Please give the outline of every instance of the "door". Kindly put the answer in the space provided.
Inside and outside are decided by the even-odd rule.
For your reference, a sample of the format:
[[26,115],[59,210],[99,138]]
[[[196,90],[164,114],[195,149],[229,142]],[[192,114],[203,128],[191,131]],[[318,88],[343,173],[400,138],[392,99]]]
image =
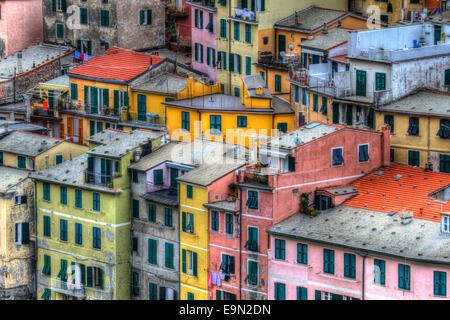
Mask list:
[[335,102],[333,102],[333,124],[339,124],[340,115],[339,112],[339,103]]
[[138,98],[138,121],[146,121],[147,117],[146,119],[146,96],[144,95],[140,95],[139,93]]
[[439,25],[435,25],[434,28],[434,43],[436,46],[438,42],[442,40],[441,37],[441,26]]
[[280,53],[282,52],[286,52],[286,37],[283,35],[279,35],[278,42],[278,54],[279,58],[281,58]]
[[172,168],[170,170],[170,189],[175,190],[177,190],[177,180],[176,180],[178,176],[178,169]]
[[361,70],[357,70],[356,73],[356,95],[359,96],[366,96],[366,71]]

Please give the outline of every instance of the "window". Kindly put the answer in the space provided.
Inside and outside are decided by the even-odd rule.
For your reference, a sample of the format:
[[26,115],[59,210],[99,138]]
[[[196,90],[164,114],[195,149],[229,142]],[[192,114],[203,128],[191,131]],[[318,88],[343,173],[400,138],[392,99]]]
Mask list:
[[21,169],[26,169],[26,157],[20,156],[17,157],[18,163],[18,168]]
[[302,88],[302,105],[307,105],[307,93],[305,88]]
[[75,243],[79,245],[82,245],[82,224],[76,223],[75,224]]
[[445,75],[444,84],[446,85],[450,85],[450,69],[446,69],[448,70],[445,70]]
[[401,289],[406,290],[410,290],[410,266],[402,264],[398,264],[398,288]]
[[324,249],[323,254],[323,269],[324,273],[333,274],[334,274],[334,250]]
[[216,290],[216,300],[237,300],[236,295],[229,292],[220,290]]
[[63,205],[67,205],[67,188],[65,187],[60,187],[60,203]]
[[153,283],[149,283],[149,300],[157,300],[157,284]]
[[171,269],[175,268],[174,267],[174,245],[166,242],[165,245],[165,267]]
[[67,232],[68,234],[67,225],[67,220],[61,219],[60,222],[60,240],[63,241],[67,241]]
[[43,231],[44,237],[51,237],[51,220],[50,216],[43,216]]
[[157,241],[153,239],[148,239],[148,263],[151,264],[156,265],[157,263]]
[[[222,51],[219,51],[218,54],[218,68],[222,70],[227,70],[227,53]],[[222,91],[223,93],[223,90]]]
[[96,227],[93,227],[93,248],[96,249],[101,249],[101,229]]
[[277,123],[277,129],[280,133],[281,134],[287,133],[288,129],[287,131],[287,123]]
[[345,277],[355,279],[356,275],[356,256],[353,254],[344,253],[344,275]]
[[0,164],[3,164],[3,152],[0,152]]
[[275,259],[281,260],[285,260],[285,240],[277,239],[275,239]]
[[169,227],[173,227],[173,213],[171,208],[165,208],[165,226]]
[[245,282],[246,282],[250,285],[257,286],[258,284],[258,261],[248,260],[247,273],[247,277],[245,278]]
[[323,115],[327,115],[327,99],[326,97],[322,97],[322,105],[320,111]]
[[132,292],[134,296],[138,296],[139,294],[139,273],[135,272],[133,272],[132,281]]
[[42,270],[42,273],[45,275],[50,276],[51,274],[51,257],[47,255],[44,255],[44,266]]
[[193,187],[190,185],[186,185],[187,193],[187,198],[192,199],[193,199]]
[[22,222],[18,223],[15,223],[15,244],[29,244],[29,223],[27,222]]
[[220,222],[219,218],[220,216],[219,212],[215,211],[211,211],[211,230],[217,232],[221,231],[220,230]]
[[82,208],[82,190],[76,189],[75,192],[75,208]]
[[213,13],[209,13],[209,22],[205,29],[206,29],[210,32],[213,33],[214,31],[214,24]]
[[247,195],[247,202],[246,204],[247,208],[257,210],[258,208],[258,203],[259,193],[256,191],[254,191],[248,190]]
[[138,245],[139,247],[138,242],[139,244],[138,238],[134,237],[132,239],[132,251],[137,252],[138,252]]
[[434,271],[434,295],[437,296],[446,296],[446,285],[447,273],[445,272]]
[[237,127],[240,128],[247,128],[247,116],[237,116]]
[[225,217],[225,230],[226,234],[231,235],[233,235],[234,231],[234,225],[233,214],[226,214]]
[[99,213],[100,209],[100,194],[96,193],[93,193],[93,209],[94,211],[98,211]]
[[298,243],[297,246],[297,263],[306,265],[308,264],[307,255],[307,245],[305,244]]
[[86,8],[80,8],[80,24],[84,24],[84,25],[88,24],[88,9]]
[[182,272],[188,274],[195,276],[197,276],[197,253],[184,249],[182,249]]
[[382,285],[385,285],[385,261],[383,260],[378,259],[374,259],[374,283]]
[[153,175],[154,185],[160,185],[164,183],[163,178],[163,171],[162,169],[158,169],[153,171]]
[[222,254],[221,257],[221,262],[220,269],[223,273],[228,274],[234,274],[235,272],[235,257],[230,255],[224,254]]
[[281,76],[279,75],[275,75],[275,90],[276,92],[280,92],[282,91],[281,82]]
[[221,133],[221,116],[219,115],[210,115],[210,126],[211,134],[216,134],[220,135]]
[[448,155],[440,154],[440,163],[439,168],[440,172],[449,173],[450,173],[450,155]]
[[408,133],[409,135],[418,136],[419,134],[419,118],[415,117],[410,117],[409,120],[409,124]]
[[375,74],[376,82],[376,86],[375,90],[377,91],[381,91],[386,90],[386,74],[384,73],[377,73]]
[[307,288],[303,287],[297,287],[297,300],[308,300],[307,295]]
[[449,233],[450,233],[450,216],[444,215],[442,215],[442,232]]
[[229,56],[229,71],[239,73],[240,75],[241,71],[241,56],[238,54],[234,53],[230,53]]
[[149,204],[148,207],[148,221],[151,222],[156,223],[156,205],[152,204]]
[[58,24],[60,23],[56,24],[56,35],[57,39],[63,39],[64,37],[64,24]]
[[204,48],[202,44],[196,43],[195,44],[195,61],[200,62],[198,63],[203,63],[204,59],[203,58],[204,53]]
[[391,129],[390,129],[393,134],[394,130],[394,116],[392,115],[384,115],[384,123],[390,126]]
[[109,27],[109,11],[107,10],[101,10],[101,21],[100,25],[105,27]]
[[258,251],[258,229],[255,227],[250,227],[249,225],[248,230],[248,239],[244,247],[250,251]]
[[140,10],[140,25],[151,25],[152,23],[152,10],[148,9],[150,10]]
[[247,56],[245,57],[246,65],[246,75],[251,75],[252,73],[252,66],[251,57]]
[[413,166],[419,167],[420,165],[420,152],[418,151],[408,150],[408,165]]
[[286,288],[285,289],[286,285],[283,283],[274,283],[275,288],[274,289],[274,299],[277,300],[285,300],[286,298],[285,294]]
[[335,148],[333,149],[332,150],[332,166],[339,166],[344,164],[343,153],[343,148]]
[[15,196],[15,205],[18,205],[27,204],[27,197],[26,195],[24,196]]
[[240,39],[240,23],[236,21],[234,21],[234,40],[239,41]]
[[391,148],[390,151],[390,162],[395,162],[395,149]]
[[182,215],[182,229],[184,232],[193,233],[194,233],[194,215],[190,213],[183,212]]
[[366,71],[360,70],[356,70],[356,95],[359,96],[366,96]]
[[227,20],[225,19],[221,19],[220,22],[220,37],[223,38],[227,38]]
[[203,11],[198,9],[195,9],[195,19],[194,26],[198,29],[203,29]]
[[207,65],[211,67],[216,67],[216,63],[215,59],[216,53],[215,49],[208,47],[207,48]]
[[234,87],[234,95],[235,97],[239,97],[241,96],[240,91],[240,87]]
[[139,181],[139,176],[137,171],[132,170],[131,172],[132,178],[133,183],[138,183]]
[[187,300],[195,300],[195,297],[193,293],[189,292],[187,294]]
[[314,94],[313,97],[313,111],[318,112],[318,95]]
[[246,43],[250,43],[252,42],[252,38],[251,25],[247,24],[245,24],[245,41]]
[[437,136],[438,136],[443,139],[449,139],[450,137],[450,120],[446,119],[441,119],[440,122],[440,128],[437,134]]
[[365,162],[369,161],[369,145],[367,144],[363,144],[365,145],[359,145],[358,148],[358,161],[361,162]]
[[182,111],[182,129],[188,131],[190,131],[190,113],[188,112]]

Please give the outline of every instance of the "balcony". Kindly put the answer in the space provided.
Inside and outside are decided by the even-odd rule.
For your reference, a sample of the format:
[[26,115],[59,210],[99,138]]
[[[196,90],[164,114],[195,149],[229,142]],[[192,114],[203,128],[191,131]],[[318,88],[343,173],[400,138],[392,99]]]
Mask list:
[[277,59],[272,52],[263,51],[265,52],[258,52],[258,64],[263,65],[267,67],[284,70],[284,71],[288,71],[291,66],[294,67],[299,65],[299,54],[287,54],[283,52],[279,54],[281,58]]
[[117,176],[109,175],[102,174],[97,172],[90,172],[86,170],[84,173],[84,181],[85,183],[108,188],[113,189],[114,187],[114,180],[121,177],[121,175],[117,173]]
[[243,9],[235,8],[235,16],[231,18],[233,18],[249,22],[257,23],[256,16],[256,12],[252,10],[246,9],[247,8]]
[[114,298],[114,294],[113,290],[106,290],[97,288],[93,287],[95,288],[88,288],[88,290],[92,292],[92,295],[89,295],[89,299],[90,298],[97,300],[113,300]]
[[85,297],[86,296],[84,284],[75,284],[57,279],[52,277],[51,282],[51,290],[59,293],[76,297],[81,298]]
[[86,114],[102,116],[116,117],[120,117],[121,108],[105,107],[96,107],[88,105],[84,106],[80,103],[76,103],[72,101],[69,101],[62,104],[58,109],[58,110],[62,112],[66,111],[79,113],[82,114]]
[[209,8],[210,9],[214,9],[215,11],[215,0],[192,0],[188,2],[194,4],[195,4],[200,6]]
[[180,5],[175,3],[171,3],[171,2],[167,4],[167,10],[169,15],[178,18],[184,18],[188,16],[188,10],[189,10],[188,6],[184,5]]
[[165,118],[161,117],[156,114],[140,113],[129,112],[128,110],[122,110],[121,115],[121,121],[128,124],[137,126],[148,127],[153,129],[164,130],[166,125],[165,122]]

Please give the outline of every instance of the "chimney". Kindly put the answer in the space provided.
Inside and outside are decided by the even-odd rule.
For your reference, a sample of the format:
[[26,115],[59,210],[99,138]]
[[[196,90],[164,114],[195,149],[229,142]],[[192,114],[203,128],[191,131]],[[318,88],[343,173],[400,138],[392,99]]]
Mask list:
[[299,15],[297,11],[295,13],[295,24],[296,26],[300,24],[299,21]]
[[381,144],[381,152],[382,158],[381,156],[382,164],[380,164],[384,167],[388,167],[390,164],[390,145],[391,133],[391,129],[389,125],[384,124],[381,128],[382,129]]
[[324,25],[322,33],[324,34],[328,34],[328,30],[327,23],[324,23]]
[[17,55],[17,74],[21,74],[23,72],[22,65],[22,52],[18,52]]
[[31,100],[29,96],[27,95],[22,95],[24,96],[26,111],[26,122],[29,123],[30,123],[31,109]]

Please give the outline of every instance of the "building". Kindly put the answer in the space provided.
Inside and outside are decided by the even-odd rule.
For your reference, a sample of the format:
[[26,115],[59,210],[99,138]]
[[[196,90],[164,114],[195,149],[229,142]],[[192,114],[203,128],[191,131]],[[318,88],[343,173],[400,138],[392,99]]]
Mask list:
[[5,136],[14,131],[19,131],[17,130],[28,132],[35,133],[43,135],[47,135],[48,129],[46,128],[31,124],[22,121],[4,120],[0,120],[0,139]]
[[449,175],[444,173],[427,172],[420,168],[416,168],[395,164],[370,173],[348,186],[353,190],[349,195],[323,190],[337,207],[322,211],[314,218],[299,212],[269,229],[270,239],[269,262],[269,298],[279,300],[337,300],[348,299],[377,300],[381,299],[410,300],[448,300],[447,277],[449,266],[444,248],[448,245],[448,192]]
[[174,140],[188,139],[187,141],[192,141],[202,135],[207,139],[225,141],[231,144],[237,144],[249,147],[254,139],[264,139],[280,132],[284,133],[294,128],[294,113],[288,101],[270,94],[261,76],[257,74],[243,77],[239,91],[243,92],[241,97],[227,95],[218,93],[198,96],[193,98],[164,102],[167,109],[167,129]]
[[47,44],[38,44],[22,48],[18,51],[0,60],[0,104],[11,103],[24,99],[22,95],[34,87],[39,83],[47,81],[57,77],[61,75],[67,71],[69,64],[73,62],[74,51],[65,46],[58,46]]
[[107,1],[99,0],[89,2],[66,0],[57,1],[53,0],[42,0],[43,11],[44,41],[55,44],[69,44],[85,55],[102,55],[111,47],[116,46],[132,50],[140,50],[151,49],[164,46],[165,40],[165,9],[164,4],[157,0],[142,0],[127,2],[112,0]]
[[0,210],[2,214],[0,216],[0,227],[2,238],[0,245],[0,300],[21,300],[32,299],[35,295],[34,271],[35,257],[34,239],[31,239],[35,229],[34,214],[34,183],[28,178],[29,172],[22,170],[4,167],[0,168]]
[[65,161],[70,160],[83,154],[88,151],[87,147],[59,139],[30,132],[18,130],[12,132],[0,139],[0,165],[7,167],[21,169],[31,171],[40,171],[52,167]]
[[192,20],[191,11],[188,0],[164,0],[166,7],[166,28],[167,32],[166,37],[166,41],[170,49],[179,52],[184,52],[189,53],[191,48],[192,34],[191,26],[192,24]]
[[[448,42],[441,42],[442,33],[448,32],[448,25],[436,26],[430,23],[371,30],[353,31],[349,34],[347,57],[334,58],[349,64],[348,71],[333,70],[331,59],[325,65],[317,64],[305,74],[300,71],[293,72],[290,82],[293,86],[293,94],[292,101],[300,101],[300,89],[307,87],[309,92],[313,94],[313,100],[301,96],[302,103],[297,103],[295,109],[306,108],[305,113],[312,117],[321,117],[322,121],[337,123],[366,128],[375,129],[375,112],[377,108],[391,103],[421,89],[427,88],[443,92],[448,92],[448,87],[445,83],[447,71],[449,67],[450,48]],[[328,101],[328,110],[319,106],[319,96]],[[328,70],[325,74],[321,69]],[[324,115],[319,115],[314,113],[324,113]]]
[[85,154],[57,166],[32,175],[36,185],[37,227],[37,298],[55,300],[70,299],[82,299],[121,300],[130,298],[130,260],[131,254],[130,179],[128,168],[131,162],[139,159],[140,155],[146,155],[163,142],[163,135],[147,131],[139,130],[129,133],[109,129],[90,138],[91,149]]
[[332,2],[319,0],[305,1],[297,1],[293,0],[285,1],[281,7],[278,1],[268,0],[246,1],[231,0],[229,1],[218,1],[216,6],[217,12],[217,35],[218,39],[217,43],[218,63],[218,81],[224,84],[224,92],[230,95],[234,93],[236,88],[240,88],[241,78],[245,75],[250,75],[256,72],[255,64],[258,62],[258,52],[268,51],[275,52],[274,24],[281,19],[286,17],[291,14],[293,10],[300,10],[308,7],[314,5],[344,10],[348,8],[348,1],[341,0]]
[[192,46],[193,50],[192,55],[192,67],[207,74],[210,82],[215,83],[218,81],[217,72],[217,10],[215,6],[215,1],[187,1],[191,9],[191,16],[194,17],[194,24],[192,24]]
[[[354,30],[366,29],[369,27],[367,18],[347,11],[317,7],[313,5],[305,9],[296,12],[276,22],[273,27],[274,31],[274,44],[270,45],[262,45],[258,54],[258,61],[256,65],[256,71],[263,74],[269,89],[272,94],[277,94],[289,99],[290,91],[290,85],[288,81],[290,68],[298,68],[299,64],[303,68],[308,69],[310,64],[323,63],[329,55],[321,50],[319,54],[312,54],[307,47],[303,46],[303,42],[314,39],[322,34],[326,34],[328,30],[334,29],[338,27],[343,29]],[[335,45],[340,44],[331,34],[329,38],[334,40]],[[380,22],[374,21],[377,25]]]
[[[27,47],[32,44],[42,42],[43,38],[42,0],[34,0],[30,1],[24,0],[1,0],[0,5],[0,58],[10,55],[15,52]],[[33,12],[33,14],[28,13]]]

